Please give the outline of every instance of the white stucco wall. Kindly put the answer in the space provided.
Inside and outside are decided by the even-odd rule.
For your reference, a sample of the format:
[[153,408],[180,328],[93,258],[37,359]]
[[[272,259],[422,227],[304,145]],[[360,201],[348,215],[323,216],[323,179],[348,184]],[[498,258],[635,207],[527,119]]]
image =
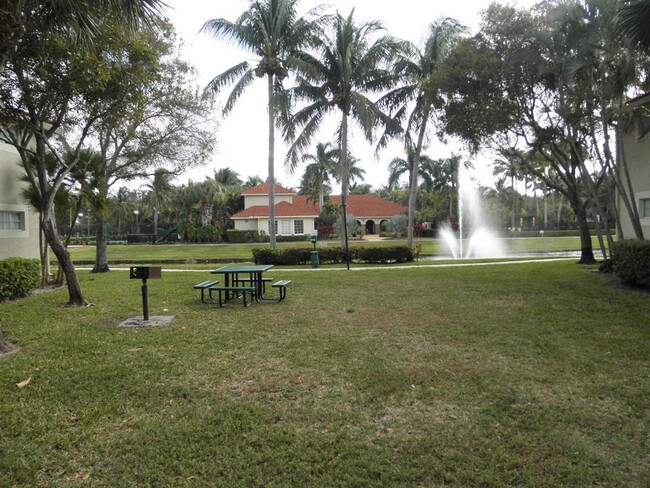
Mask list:
[[[636,121],[631,124],[624,137],[625,153],[632,183],[634,190],[634,200],[638,207],[642,199],[650,199],[650,133],[647,133],[640,137],[638,124]],[[619,197],[619,209],[621,225],[625,238],[631,238],[635,236],[628,213],[625,207],[621,202]],[[641,217],[641,223],[645,239],[650,239],[650,216]],[[643,211],[639,206],[639,212]]]
[[17,164],[19,159],[18,154],[12,146],[0,142],[0,211],[16,212],[23,215],[24,228],[20,230],[0,230],[0,259],[11,257],[21,257],[39,259],[38,214],[32,211],[19,196],[24,183],[19,181],[24,170]]
[[[268,206],[269,202],[268,195],[244,195],[244,208],[246,209],[255,206]],[[292,203],[294,198],[290,195],[274,195],[276,205],[281,202],[285,202]]]
[[[276,219],[278,223],[278,235],[297,235],[295,232],[295,220],[303,220],[303,231],[301,235],[310,235],[315,228],[314,217],[305,217],[301,218],[297,217],[293,217],[283,218],[281,217]],[[234,219],[235,230],[246,230],[257,231],[261,233],[268,233],[268,218],[264,218],[260,219]],[[285,232],[286,227],[283,227],[283,222],[288,222],[289,232]]]

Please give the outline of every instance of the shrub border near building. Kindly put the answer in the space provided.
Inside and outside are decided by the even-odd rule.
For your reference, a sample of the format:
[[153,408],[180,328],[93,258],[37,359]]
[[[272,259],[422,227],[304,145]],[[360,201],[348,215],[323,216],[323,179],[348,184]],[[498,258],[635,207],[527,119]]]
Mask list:
[[[357,246],[350,248],[350,260],[355,263],[378,264],[386,264],[412,262],[419,256],[421,246],[417,246],[412,250],[405,246],[375,247]],[[312,249],[307,248],[291,249],[280,249],[256,248],[252,250],[254,262],[258,264],[288,265],[292,266],[305,265],[311,263],[311,255]],[[324,264],[337,264],[346,262],[345,250],[339,247],[328,247],[319,249],[319,263]]]
[[0,260],[0,300],[21,298],[30,295],[33,291],[39,287],[41,280],[41,274],[40,261],[36,259],[30,259],[15,257]]
[[614,274],[624,283],[629,285],[645,287],[650,287],[650,241],[638,239],[629,239],[614,242],[612,248],[611,267]]

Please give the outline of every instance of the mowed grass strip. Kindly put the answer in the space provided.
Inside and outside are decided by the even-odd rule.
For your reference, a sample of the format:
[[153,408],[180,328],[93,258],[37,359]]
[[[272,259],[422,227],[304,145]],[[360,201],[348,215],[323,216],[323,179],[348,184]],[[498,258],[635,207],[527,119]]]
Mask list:
[[[252,249],[268,247],[268,243],[245,244],[196,244],[192,245],[178,244],[149,245],[123,244],[109,245],[107,249],[109,262],[134,262],[139,263],[173,261],[183,260],[194,263],[235,260],[252,260]],[[576,237],[541,237],[539,238],[513,238],[501,239],[505,250],[509,254],[574,251],[580,251],[580,239]],[[450,250],[442,240],[419,238],[414,241],[419,245],[423,256],[450,256]],[[74,262],[94,262],[96,255],[95,246],[70,246],[69,251]],[[380,247],[406,245],[406,239],[391,239],[379,241],[351,240],[350,246],[361,246]],[[278,242],[278,249],[291,248],[313,248],[309,241],[301,242]],[[339,241],[327,241],[318,245],[340,246]],[[591,240],[595,250],[599,249],[596,237]]]
[[[83,290],[94,306],[77,310],[63,306],[68,295],[62,290],[0,305],[0,322],[8,340],[22,347],[22,353],[0,362],[0,472],[5,486],[153,486],[644,486],[650,476],[648,458],[649,419],[650,294],[614,287],[609,279],[569,262],[459,268],[297,272],[275,269],[268,276],[293,280],[286,301],[243,307],[239,302],[225,308],[202,304],[192,285],[211,277],[207,272],[163,272],[162,280],[149,280],[150,314],[176,316],[170,327],[116,329],[119,320],[141,314],[140,280],[129,280],[125,270],[98,276],[81,272]],[[29,384],[19,389],[16,384],[31,377]]]

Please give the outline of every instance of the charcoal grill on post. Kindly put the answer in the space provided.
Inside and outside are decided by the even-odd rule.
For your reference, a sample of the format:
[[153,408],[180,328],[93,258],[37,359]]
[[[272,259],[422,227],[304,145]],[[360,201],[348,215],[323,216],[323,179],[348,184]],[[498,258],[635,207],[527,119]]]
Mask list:
[[148,299],[148,294],[147,279],[161,279],[161,267],[141,266],[130,267],[130,279],[142,279],[142,284],[141,288],[142,292],[143,314],[143,318],[145,321],[149,320]]

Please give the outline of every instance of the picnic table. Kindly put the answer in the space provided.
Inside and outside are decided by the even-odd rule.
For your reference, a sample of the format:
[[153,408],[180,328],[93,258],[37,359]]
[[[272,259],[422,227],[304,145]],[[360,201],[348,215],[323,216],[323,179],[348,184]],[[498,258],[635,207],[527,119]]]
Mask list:
[[[271,265],[230,265],[211,271],[212,274],[220,274],[224,276],[224,283],[222,287],[212,287],[220,292],[220,306],[221,304],[221,291],[225,292],[225,300],[226,302],[235,297],[239,292],[243,292],[245,298],[245,293],[249,292],[253,298],[257,301],[264,299],[265,282],[263,277],[263,273],[274,267]],[[249,284],[246,287],[241,284],[245,282]],[[241,276],[249,276],[246,278]]]

